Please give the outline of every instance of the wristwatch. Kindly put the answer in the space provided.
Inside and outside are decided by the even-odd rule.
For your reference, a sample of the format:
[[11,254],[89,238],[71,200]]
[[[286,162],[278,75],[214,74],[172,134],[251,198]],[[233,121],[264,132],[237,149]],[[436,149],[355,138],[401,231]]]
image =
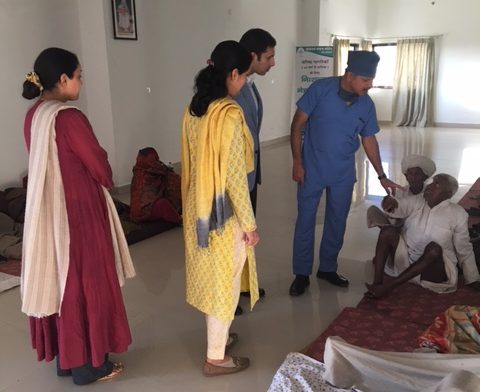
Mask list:
[[379,181],[380,180],[387,178],[386,174],[384,173],[378,176]]

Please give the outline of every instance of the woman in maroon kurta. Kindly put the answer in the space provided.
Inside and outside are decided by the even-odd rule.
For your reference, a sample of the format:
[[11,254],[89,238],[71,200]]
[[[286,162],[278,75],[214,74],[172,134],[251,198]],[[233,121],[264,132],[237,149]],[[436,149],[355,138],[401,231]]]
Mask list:
[[[37,352],[38,359],[50,361],[56,356],[59,375],[72,374],[74,383],[84,384],[118,374],[124,367],[120,364],[114,364],[106,358],[110,352],[118,353],[126,351],[131,341],[131,337],[116,270],[111,231],[105,197],[101,187],[112,189],[112,172],[105,152],[99,144],[87,118],[78,109],[70,108],[58,112],[55,123],[56,141],[59,163],[63,185],[70,237],[69,266],[60,313],[41,318],[30,317],[32,343]],[[44,100],[54,99],[62,102],[77,99],[81,84],[81,68],[75,55],[62,49],[50,48],[40,54],[35,64],[35,72],[28,74],[24,86],[24,97],[33,99],[37,90],[41,93],[39,101],[27,112],[24,129],[26,144],[30,148],[32,117]],[[59,65],[59,55],[64,64]],[[70,63],[69,70],[64,63]]]

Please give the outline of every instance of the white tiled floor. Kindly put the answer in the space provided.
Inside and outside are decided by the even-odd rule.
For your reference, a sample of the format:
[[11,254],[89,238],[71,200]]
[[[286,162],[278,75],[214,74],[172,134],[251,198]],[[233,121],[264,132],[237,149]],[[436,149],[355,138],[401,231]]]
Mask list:
[[[201,369],[205,352],[205,332],[204,317],[185,303],[182,229],[175,229],[131,246],[131,252],[139,275],[127,283],[123,291],[134,340],[129,352],[116,356],[126,364],[126,372],[113,382],[88,386],[91,391],[246,391],[266,391],[276,370],[288,352],[300,350],[320,334],[345,306],[355,306],[365,290],[364,283],[372,274],[367,262],[373,254],[377,231],[365,227],[365,211],[369,205],[379,200],[372,195],[377,179],[373,175],[372,186],[367,186],[369,175],[364,155],[360,150],[357,166],[359,180],[356,186],[343,249],[340,255],[339,270],[351,280],[349,289],[338,289],[314,278],[306,294],[297,298],[288,297],[288,289],[292,280],[291,267],[292,236],[296,214],[295,186],[290,179],[291,163],[288,143],[282,142],[263,148],[263,183],[259,190],[258,214],[261,242],[257,249],[258,270],[261,284],[267,291],[266,298],[259,303],[252,312],[246,312],[234,321],[232,329],[240,334],[240,341],[234,350],[235,354],[250,356],[252,367],[239,374],[209,379],[202,376]],[[460,197],[480,174],[480,130],[435,128],[418,129],[383,126],[382,132],[378,135],[383,161],[388,163],[390,178],[405,183],[400,171],[400,160],[407,153],[422,153],[431,157],[437,162],[438,172],[446,172],[461,178],[463,185],[456,199]],[[0,293],[0,391],[59,391],[78,390],[68,378],[56,378],[54,363],[38,363],[31,347],[26,318],[20,313],[19,288]],[[321,218],[323,214],[320,207],[317,229],[319,238],[322,227]],[[247,309],[247,300],[241,299],[242,308]]]

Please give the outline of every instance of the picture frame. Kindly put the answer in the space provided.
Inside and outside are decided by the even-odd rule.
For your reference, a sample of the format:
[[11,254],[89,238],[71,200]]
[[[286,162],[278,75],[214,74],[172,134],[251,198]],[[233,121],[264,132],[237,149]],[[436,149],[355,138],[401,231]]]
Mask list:
[[137,29],[135,5],[135,0],[112,0],[112,13],[113,19],[114,39],[125,40],[138,40]]

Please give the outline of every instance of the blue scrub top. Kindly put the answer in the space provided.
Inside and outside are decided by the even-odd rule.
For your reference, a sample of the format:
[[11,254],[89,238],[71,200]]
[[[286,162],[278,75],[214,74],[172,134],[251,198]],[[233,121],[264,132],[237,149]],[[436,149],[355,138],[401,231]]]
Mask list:
[[330,77],[315,81],[297,102],[297,107],[309,116],[304,129],[304,135],[302,153],[305,175],[311,180],[327,185],[345,181],[356,182],[355,163],[355,153],[360,145],[359,136],[370,136],[376,134],[379,130],[374,103],[368,95],[359,96],[357,101],[349,106],[338,94],[340,87],[340,77]]

